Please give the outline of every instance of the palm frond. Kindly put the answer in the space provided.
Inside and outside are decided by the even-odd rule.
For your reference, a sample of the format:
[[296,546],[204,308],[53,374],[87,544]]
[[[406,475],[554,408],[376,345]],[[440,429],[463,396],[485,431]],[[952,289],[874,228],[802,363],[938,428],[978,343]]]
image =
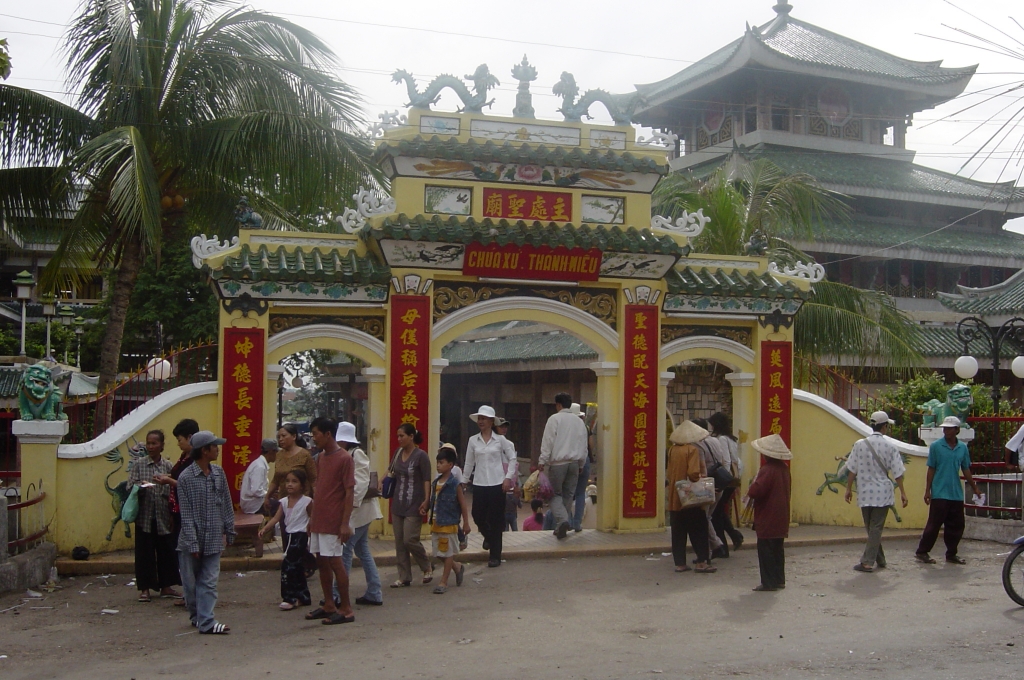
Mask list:
[[17,235],[25,239],[30,231],[37,236],[40,229],[51,228],[56,220],[67,219],[73,212],[71,187],[59,167],[33,167],[0,168],[0,222],[14,230],[29,230]]
[[0,136],[0,163],[7,166],[56,165],[62,162],[95,132],[96,126],[92,119],[70,106],[34,91],[8,85],[0,85],[0,120],[3,124],[3,132]]

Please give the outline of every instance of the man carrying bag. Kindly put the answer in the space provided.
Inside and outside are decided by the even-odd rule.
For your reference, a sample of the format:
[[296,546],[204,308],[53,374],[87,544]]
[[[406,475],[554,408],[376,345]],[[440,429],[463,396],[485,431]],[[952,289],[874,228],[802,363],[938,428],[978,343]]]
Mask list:
[[881,542],[882,531],[890,508],[895,504],[894,484],[889,476],[890,472],[900,490],[903,508],[908,505],[908,498],[903,487],[904,463],[897,449],[887,438],[890,420],[884,411],[876,411],[870,417],[869,422],[874,432],[866,438],[856,442],[846,462],[848,473],[847,489],[845,498],[847,503],[851,502],[853,494],[852,485],[857,481],[857,498],[867,531],[868,539],[861,561],[852,568],[857,571],[868,573],[874,572],[876,562],[879,569],[887,566]]

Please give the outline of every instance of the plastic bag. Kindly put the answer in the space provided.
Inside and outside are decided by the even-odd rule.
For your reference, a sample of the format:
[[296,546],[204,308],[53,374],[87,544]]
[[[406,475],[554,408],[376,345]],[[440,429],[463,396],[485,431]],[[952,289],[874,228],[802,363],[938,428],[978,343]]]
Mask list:
[[687,479],[677,481],[675,485],[676,491],[680,499],[682,509],[686,509],[696,507],[707,507],[714,503],[715,497],[715,486],[714,479],[710,477],[704,477],[695,482],[691,482]]
[[554,495],[553,488],[547,476],[544,472],[539,472],[538,479],[538,486],[535,496],[543,501],[550,500]]
[[126,524],[135,522],[137,517],[139,504],[138,500],[139,486],[134,484],[127,498],[122,505],[121,518]]
[[528,478],[523,485],[523,500],[528,503],[536,496],[539,483],[539,471],[535,470]]

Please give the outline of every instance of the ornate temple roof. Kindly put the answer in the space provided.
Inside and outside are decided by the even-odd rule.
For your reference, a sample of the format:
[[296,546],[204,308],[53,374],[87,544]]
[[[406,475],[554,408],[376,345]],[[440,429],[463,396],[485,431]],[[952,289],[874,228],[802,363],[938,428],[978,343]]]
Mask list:
[[436,135],[428,139],[418,135],[414,139],[395,142],[383,142],[375,149],[374,160],[379,163],[389,156],[400,155],[488,163],[492,162],[528,164],[611,171],[668,174],[668,164],[658,162],[651,158],[637,156],[628,152],[619,152],[608,150],[551,147],[540,145],[486,142],[480,143],[472,139],[464,142],[453,136],[443,140]]
[[567,360],[598,359],[598,353],[585,343],[567,332],[525,334],[496,338],[479,341],[455,342],[445,347],[442,352],[442,357],[448,360],[451,366],[479,363],[484,364]]
[[[955,326],[922,326],[919,331],[918,342],[920,353],[926,357],[958,357],[964,354],[963,343],[958,339]],[[976,356],[990,356],[992,350],[986,346],[983,340],[979,338],[970,344],[969,351]],[[1012,359],[1017,356],[1018,350],[1010,343],[1005,343],[1001,346],[1000,356],[1004,359]]]
[[657,236],[648,229],[622,228],[618,226],[592,225],[577,226],[571,223],[549,223],[500,220],[451,217],[447,219],[436,216],[429,218],[419,215],[411,218],[404,214],[385,217],[378,228],[366,227],[366,231],[376,239],[401,239],[414,241],[467,244],[471,242],[524,245],[528,243],[535,246],[598,248],[604,251],[672,255],[686,254],[670,236]]
[[938,298],[945,307],[961,313],[985,316],[1019,316],[1024,314],[1024,271],[1023,269],[1001,283],[985,288],[973,288],[958,286],[959,294],[938,293]]
[[839,79],[922,94],[937,102],[957,96],[966,86],[977,67],[944,68],[941,61],[923,62],[904,59],[792,17],[788,4],[780,2],[776,7],[778,17],[760,27],[747,27],[743,36],[676,74],[659,82],[636,85],[637,89],[645,101],[635,117],[644,123],[643,111],[684,95],[710,82],[754,63],[759,67]]
[[669,294],[698,295],[710,295],[726,297],[747,297],[775,299],[809,299],[813,294],[813,290],[803,290],[789,281],[781,282],[769,273],[758,274],[751,271],[730,270],[691,266],[680,263],[665,276]]
[[243,244],[238,252],[227,256],[219,267],[213,268],[204,263],[203,269],[216,281],[230,280],[239,281],[292,281],[362,285],[369,284],[386,284],[390,278],[390,269],[371,255],[360,257],[352,250],[331,249],[316,247],[305,251],[301,246],[289,252],[282,245],[273,251],[263,244],[253,251],[248,244]]

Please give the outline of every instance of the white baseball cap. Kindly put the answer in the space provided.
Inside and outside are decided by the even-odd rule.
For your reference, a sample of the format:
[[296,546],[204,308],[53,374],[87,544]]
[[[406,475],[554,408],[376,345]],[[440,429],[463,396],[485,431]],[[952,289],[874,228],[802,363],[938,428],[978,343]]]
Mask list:
[[941,426],[942,428],[953,427],[957,428],[961,427],[961,421],[957,417],[953,416],[948,416],[942,421]]
[[872,413],[869,419],[870,424],[875,425],[879,425],[892,422],[885,411],[877,411]]

